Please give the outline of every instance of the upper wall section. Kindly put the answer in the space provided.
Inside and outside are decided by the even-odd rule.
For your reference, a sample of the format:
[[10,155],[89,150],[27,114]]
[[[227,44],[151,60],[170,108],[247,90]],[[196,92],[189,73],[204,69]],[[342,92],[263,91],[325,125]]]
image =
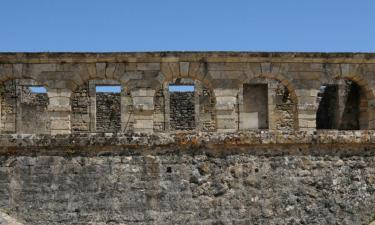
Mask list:
[[[323,129],[366,130],[375,128],[375,105],[374,94],[375,54],[371,53],[267,53],[245,52],[154,52],[150,53],[0,53],[0,82],[30,80],[47,88],[48,102],[43,122],[43,131],[35,130],[35,133],[65,134],[77,131],[98,132],[101,126],[103,131],[120,132],[130,131],[143,132],[153,132],[172,131],[174,115],[170,114],[176,111],[169,97],[177,95],[168,93],[168,86],[183,78],[187,78],[197,84],[195,93],[189,94],[195,98],[188,100],[190,111],[194,112],[194,130],[199,131],[231,131],[254,129],[287,130],[314,130],[318,127]],[[23,124],[16,120],[26,118],[7,117],[3,114],[1,127],[7,127],[7,132],[23,133],[26,129],[19,127]],[[117,94],[98,94],[92,89],[99,85],[120,85],[121,92]],[[9,104],[1,103],[3,107],[11,105],[13,112],[21,111],[28,115],[19,100],[10,98]],[[112,117],[116,119],[116,129],[112,129]]]

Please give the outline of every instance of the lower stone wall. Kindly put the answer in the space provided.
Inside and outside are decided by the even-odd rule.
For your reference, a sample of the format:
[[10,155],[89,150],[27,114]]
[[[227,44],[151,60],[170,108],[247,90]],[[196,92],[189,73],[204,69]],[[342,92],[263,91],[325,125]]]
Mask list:
[[251,147],[238,152],[217,154],[212,150],[198,149],[192,148],[181,152],[164,147],[164,153],[147,153],[127,151],[122,155],[105,152],[96,156],[0,156],[0,211],[5,212],[25,224],[118,224],[135,225],[158,224],[162,225],[191,224],[200,225],[213,224],[217,225],[280,224],[321,224],[360,225],[369,223],[375,214],[375,155],[360,153],[355,155],[299,154],[295,147],[296,154],[286,154],[276,149],[270,154],[255,153]]

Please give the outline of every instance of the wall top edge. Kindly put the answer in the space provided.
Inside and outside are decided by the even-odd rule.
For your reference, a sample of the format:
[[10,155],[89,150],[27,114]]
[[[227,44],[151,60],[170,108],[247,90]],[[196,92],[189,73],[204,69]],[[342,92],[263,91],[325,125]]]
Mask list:
[[0,52],[0,63],[31,63],[76,62],[86,63],[95,62],[146,62],[201,61],[206,61],[238,62],[267,61],[271,62],[276,61],[295,62],[293,61],[312,62],[337,62],[370,63],[375,62],[375,53],[353,52],[257,52],[211,51],[207,52],[175,51],[167,51],[163,52]]
[[369,144],[375,146],[375,130],[362,130],[352,131],[348,130],[344,131],[334,130],[302,131],[288,131],[254,130],[252,131],[230,132],[220,133],[222,132],[162,132],[150,134],[144,133],[85,133],[53,135],[43,134],[0,134],[0,148],[9,147],[55,146],[117,146],[139,147],[150,146],[168,146],[175,145],[182,146],[184,145],[189,146],[193,145],[200,146],[216,145],[231,146],[240,146],[292,144],[305,144],[309,145],[330,144]]

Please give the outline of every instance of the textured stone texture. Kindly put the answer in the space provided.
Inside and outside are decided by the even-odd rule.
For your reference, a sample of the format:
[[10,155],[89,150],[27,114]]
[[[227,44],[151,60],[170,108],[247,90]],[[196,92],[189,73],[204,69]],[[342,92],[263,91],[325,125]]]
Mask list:
[[191,130],[195,128],[195,93],[193,92],[173,92],[171,93],[170,94],[170,113],[171,117],[170,120],[171,128],[174,130]]
[[96,128],[98,132],[117,132],[121,130],[121,108],[120,103],[121,105],[121,97],[119,93],[96,93],[96,108],[97,106],[96,115]]
[[[260,53],[226,52],[156,52],[144,53],[0,53],[0,108],[0,224],[90,224],[94,225],[115,224],[156,224],[232,225],[251,224],[348,224],[361,225],[370,223],[375,217],[375,105],[374,91],[375,55],[348,53]],[[186,98],[176,98],[167,90],[170,84],[189,84],[195,86],[195,91]],[[321,85],[336,86],[335,97],[328,102],[320,98]],[[96,93],[96,85],[121,85],[121,94]],[[46,86],[48,93],[42,95],[27,92],[30,85]],[[315,129],[317,123],[326,113],[331,113],[325,123],[330,130]],[[181,121],[183,132],[173,129]],[[262,85],[262,91],[247,88]],[[180,105],[185,101],[191,104],[184,108]],[[259,120],[265,122],[259,127]],[[326,109],[319,113],[321,107]]]
[[[232,224],[362,224],[370,222],[375,213],[375,156],[363,154],[355,155],[329,155],[281,154],[270,155],[255,151],[249,146],[244,152],[218,153],[215,148],[208,149],[192,148],[182,152],[175,150],[167,154],[154,154],[151,150],[140,155],[125,151],[122,156],[104,154],[100,156],[4,156],[0,158],[1,187],[0,192],[0,207],[7,210],[12,217],[22,219],[28,224]],[[158,150],[172,151],[173,146]],[[297,147],[289,146],[288,152]]]

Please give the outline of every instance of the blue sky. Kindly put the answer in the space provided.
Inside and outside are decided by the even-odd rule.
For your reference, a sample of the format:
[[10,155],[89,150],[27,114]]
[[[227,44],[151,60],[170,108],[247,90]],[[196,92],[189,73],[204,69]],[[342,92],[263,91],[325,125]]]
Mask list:
[[19,0],[1,0],[0,5],[0,52],[15,51],[90,51],[101,52],[124,51],[283,51],[375,52],[375,0],[207,0]]

